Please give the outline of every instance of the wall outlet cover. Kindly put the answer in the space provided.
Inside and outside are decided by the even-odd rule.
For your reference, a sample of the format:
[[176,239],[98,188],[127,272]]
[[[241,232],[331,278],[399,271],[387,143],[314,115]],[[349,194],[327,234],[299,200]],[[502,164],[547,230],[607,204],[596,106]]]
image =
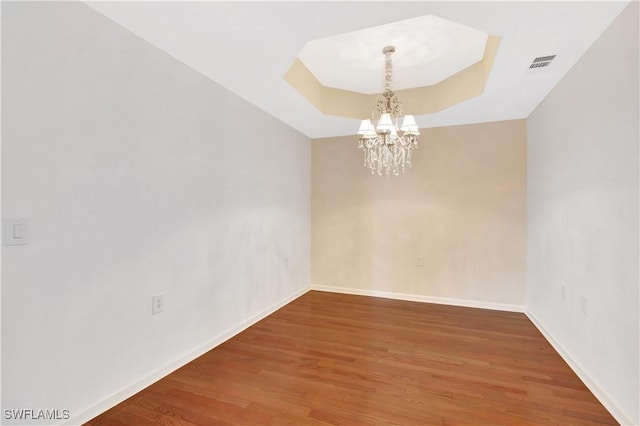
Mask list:
[[152,298],[152,314],[154,315],[163,312],[164,306],[164,295],[162,294],[157,294],[159,295],[154,295]]

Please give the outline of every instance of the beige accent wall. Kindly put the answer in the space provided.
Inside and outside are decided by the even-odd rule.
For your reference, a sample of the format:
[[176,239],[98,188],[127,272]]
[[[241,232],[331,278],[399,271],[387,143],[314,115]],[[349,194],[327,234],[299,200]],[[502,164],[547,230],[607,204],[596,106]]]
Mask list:
[[460,126],[423,129],[411,169],[404,175],[388,178],[372,175],[363,166],[362,152],[358,150],[356,136],[312,140],[312,199],[311,286],[335,286],[360,291],[381,292],[523,306],[525,300],[526,230],[526,128],[525,119]]

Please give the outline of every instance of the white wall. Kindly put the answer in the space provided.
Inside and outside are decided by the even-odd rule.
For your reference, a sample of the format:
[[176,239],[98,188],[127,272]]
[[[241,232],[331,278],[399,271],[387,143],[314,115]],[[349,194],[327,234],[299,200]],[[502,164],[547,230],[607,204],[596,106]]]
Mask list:
[[[2,2],[2,217],[31,217],[33,238],[30,245],[4,247],[2,254],[2,408],[67,408],[78,422],[213,345],[275,307],[306,290],[309,282],[310,186],[310,140],[80,3],[36,3]],[[151,296],[158,293],[165,294],[165,312],[151,316]]]
[[638,176],[639,115],[638,100],[638,2],[632,2],[604,33],[528,119],[528,266],[527,311],[611,412],[623,423],[639,424],[639,351]]

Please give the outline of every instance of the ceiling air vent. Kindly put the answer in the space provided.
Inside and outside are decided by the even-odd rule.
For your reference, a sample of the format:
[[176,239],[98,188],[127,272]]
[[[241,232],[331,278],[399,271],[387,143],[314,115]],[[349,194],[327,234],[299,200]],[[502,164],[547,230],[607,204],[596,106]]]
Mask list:
[[549,55],[551,56],[547,56],[539,57],[535,58],[529,66],[529,70],[537,69],[539,68],[548,67],[556,56],[557,55]]

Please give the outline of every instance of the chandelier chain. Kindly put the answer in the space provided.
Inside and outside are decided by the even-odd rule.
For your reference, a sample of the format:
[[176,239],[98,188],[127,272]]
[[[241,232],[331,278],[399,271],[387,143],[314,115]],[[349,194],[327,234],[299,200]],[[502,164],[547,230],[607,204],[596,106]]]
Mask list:
[[385,92],[389,92],[393,90],[391,90],[392,84],[392,60],[391,56],[393,52],[394,51],[391,51],[385,50],[385,76],[384,74],[385,80]]

